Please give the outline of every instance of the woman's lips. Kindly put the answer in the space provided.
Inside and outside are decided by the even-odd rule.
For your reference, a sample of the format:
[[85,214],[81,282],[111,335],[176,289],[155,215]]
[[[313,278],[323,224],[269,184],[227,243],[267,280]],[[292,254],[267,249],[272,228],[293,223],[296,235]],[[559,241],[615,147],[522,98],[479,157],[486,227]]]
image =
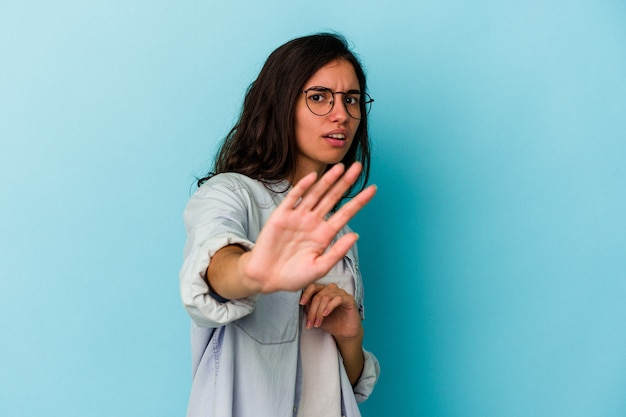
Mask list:
[[346,143],[346,134],[342,132],[338,133],[330,133],[322,137],[330,144],[335,147],[343,147]]

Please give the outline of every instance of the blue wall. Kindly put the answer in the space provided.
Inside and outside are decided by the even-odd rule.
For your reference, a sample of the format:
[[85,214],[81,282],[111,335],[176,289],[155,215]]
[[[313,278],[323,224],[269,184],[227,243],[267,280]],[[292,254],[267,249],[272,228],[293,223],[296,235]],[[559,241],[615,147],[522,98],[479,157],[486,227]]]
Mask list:
[[352,223],[362,236],[359,244],[366,283],[366,345],[379,356],[383,371],[377,390],[363,408],[363,416],[408,415],[443,417],[558,416],[626,416],[626,167],[626,5],[615,0],[439,2],[427,1],[210,2],[206,1],[5,1],[0,4],[0,334],[0,414],[10,416],[183,416],[190,384],[189,321],[178,300],[177,276],[184,239],[181,215],[195,176],[207,169],[219,139],[227,132],[237,113],[245,89],[271,51],[290,38],[322,30],[341,30],[355,45],[368,68],[371,92],[376,101],[371,121],[374,150],[373,182],[379,185],[379,195]]

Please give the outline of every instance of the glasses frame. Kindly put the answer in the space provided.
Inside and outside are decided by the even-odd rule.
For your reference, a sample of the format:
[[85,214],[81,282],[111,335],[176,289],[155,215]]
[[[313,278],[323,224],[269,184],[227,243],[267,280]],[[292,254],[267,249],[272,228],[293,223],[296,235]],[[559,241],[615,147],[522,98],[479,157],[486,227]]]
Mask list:
[[[352,118],[356,120],[361,120],[368,115],[371,110],[371,104],[375,101],[370,95],[359,90],[350,90],[346,92],[338,91],[334,91],[329,88],[321,86],[314,86],[300,92],[305,94],[305,103],[310,112],[317,116],[323,117],[329,114],[333,110],[335,102],[335,94],[343,94],[344,96],[347,94],[357,94],[361,96],[360,106],[362,111],[360,112],[365,116],[358,117],[354,117],[350,112],[345,102],[342,101],[347,114]],[[307,93],[310,91],[329,92],[332,96],[331,104],[329,109],[326,113],[320,114],[313,111],[310,107],[307,98]]]

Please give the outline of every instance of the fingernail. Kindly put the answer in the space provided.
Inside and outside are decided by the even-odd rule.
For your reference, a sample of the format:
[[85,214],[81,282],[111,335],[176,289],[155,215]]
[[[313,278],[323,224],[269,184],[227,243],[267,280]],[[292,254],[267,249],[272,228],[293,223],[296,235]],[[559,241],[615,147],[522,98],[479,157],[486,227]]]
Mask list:
[[311,321],[307,321],[306,324],[306,328],[309,329],[313,326],[312,325]]
[[317,319],[315,322],[315,327],[319,327],[321,324],[321,320]]

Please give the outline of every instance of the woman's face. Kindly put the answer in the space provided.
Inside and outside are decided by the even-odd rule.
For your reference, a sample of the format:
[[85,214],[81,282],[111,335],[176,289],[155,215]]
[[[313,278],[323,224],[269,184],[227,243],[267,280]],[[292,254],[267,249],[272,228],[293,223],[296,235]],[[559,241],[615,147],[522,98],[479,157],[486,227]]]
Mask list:
[[[322,174],[329,164],[335,164],[341,161],[349,150],[360,122],[348,114],[344,103],[346,99],[344,94],[334,94],[332,111],[323,116],[319,116],[310,111],[306,103],[307,95],[303,93],[300,96],[296,105],[295,116],[295,132],[297,155],[296,173],[293,183],[297,182],[301,178],[312,171]],[[344,60],[335,60],[320,68],[303,86],[303,90],[308,90],[315,87],[322,87],[335,92],[359,91],[359,83],[352,64]],[[317,95],[312,99],[318,99]]]

